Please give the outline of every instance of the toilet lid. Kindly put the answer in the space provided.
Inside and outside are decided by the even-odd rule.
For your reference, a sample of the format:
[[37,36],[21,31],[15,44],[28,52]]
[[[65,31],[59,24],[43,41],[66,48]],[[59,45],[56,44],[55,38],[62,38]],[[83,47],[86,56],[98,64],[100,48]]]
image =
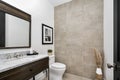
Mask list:
[[66,68],[66,65],[61,63],[54,63],[50,66],[57,69],[62,69]]

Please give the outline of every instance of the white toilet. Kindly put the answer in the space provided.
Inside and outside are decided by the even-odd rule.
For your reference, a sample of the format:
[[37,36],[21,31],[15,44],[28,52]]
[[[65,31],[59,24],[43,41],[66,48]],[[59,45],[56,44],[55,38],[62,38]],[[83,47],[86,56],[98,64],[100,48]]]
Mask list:
[[66,65],[61,63],[55,62],[55,56],[53,55],[54,56],[49,56],[49,60],[50,68],[50,80],[62,80],[63,75],[66,69]]

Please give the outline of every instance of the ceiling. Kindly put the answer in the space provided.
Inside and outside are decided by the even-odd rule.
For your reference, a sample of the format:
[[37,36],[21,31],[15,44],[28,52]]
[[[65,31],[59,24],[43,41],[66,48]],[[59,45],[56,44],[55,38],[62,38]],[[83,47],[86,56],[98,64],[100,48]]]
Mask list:
[[49,0],[50,2],[53,6],[57,6],[65,3],[68,2],[69,2],[73,0]]

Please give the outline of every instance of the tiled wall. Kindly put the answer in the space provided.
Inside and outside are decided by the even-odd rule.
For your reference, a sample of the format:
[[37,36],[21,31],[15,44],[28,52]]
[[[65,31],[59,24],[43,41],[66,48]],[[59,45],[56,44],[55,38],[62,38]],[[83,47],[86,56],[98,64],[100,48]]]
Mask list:
[[94,79],[93,78],[95,77],[95,72],[96,66],[95,61],[95,57],[93,49],[94,47],[99,49],[102,53],[103,47],[103,0],[73,0],[73,1],[56,7],[55,10],[55,47],[56,61],[58,61],[66,64],[67,66],[67,72],[70,73],[81,76]]

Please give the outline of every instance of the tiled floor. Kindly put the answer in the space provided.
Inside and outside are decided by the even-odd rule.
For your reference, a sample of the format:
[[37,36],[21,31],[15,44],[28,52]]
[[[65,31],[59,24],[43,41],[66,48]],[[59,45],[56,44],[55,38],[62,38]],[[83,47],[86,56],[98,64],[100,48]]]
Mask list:
[[72,74],[66,73],[64,76],[63,80],[92,80],[90,79],[79,76],[74,75]]
[[[64,78],[63,76],[63,80],[93,80],[91,79],[85,78],[80,76],[72,75],[74,74],[65,73]],[[46,80],[46,79],[45,78],[45,80]]]

